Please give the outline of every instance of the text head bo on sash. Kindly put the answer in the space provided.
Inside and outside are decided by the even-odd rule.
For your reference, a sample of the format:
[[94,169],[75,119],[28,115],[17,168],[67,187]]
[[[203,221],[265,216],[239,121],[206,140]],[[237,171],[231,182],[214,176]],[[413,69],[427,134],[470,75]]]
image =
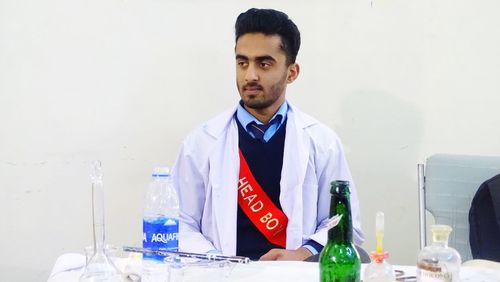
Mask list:
[[288,220],[286,216],[271,200],[256,180],[251,172],[249,167],[240,149],[239,151],[240,163],[240,168],[238,188],[238,204],[250,220],[265,237],[270,242],[281,247],[286,248],[286,229]]

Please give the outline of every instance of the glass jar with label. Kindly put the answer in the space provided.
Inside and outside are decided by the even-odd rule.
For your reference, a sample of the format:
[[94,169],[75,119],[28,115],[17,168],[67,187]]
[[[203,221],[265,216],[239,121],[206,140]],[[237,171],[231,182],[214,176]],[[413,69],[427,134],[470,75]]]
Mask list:
[[448,239],[452,229],[449,225],[433,225],[431,228],[433,243],[420,251],[417,262],[417,281],[426,282],[449,282],[460,281],[459,273],[461,262],[461,258],[458,252],[454,249],[448,246]]

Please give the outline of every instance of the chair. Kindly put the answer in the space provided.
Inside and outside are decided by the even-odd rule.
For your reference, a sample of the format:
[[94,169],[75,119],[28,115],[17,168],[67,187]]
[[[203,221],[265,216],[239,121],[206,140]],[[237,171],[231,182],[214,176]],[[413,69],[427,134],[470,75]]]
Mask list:
[[453,229],[449,239],[449,245],[457,250],[460,254],[463,262],[472,258],[469,240],[469,230],[468,215],[472,199],[479,186],[486,180],[492,177],[500,172],[500,156],[477,156],[442,154],[438,154],[430,156],[426,161],[426,165],[419,163],[418,168],[419,215],[420,225],[420,249],[426,245],[427,239],[426,210],[434,216],[436,224],[443,224],[450,225]]

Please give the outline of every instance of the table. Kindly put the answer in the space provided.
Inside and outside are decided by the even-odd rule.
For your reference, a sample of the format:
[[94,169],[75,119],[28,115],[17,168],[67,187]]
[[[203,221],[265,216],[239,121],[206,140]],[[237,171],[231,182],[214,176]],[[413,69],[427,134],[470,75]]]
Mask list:
[[[268,281],[272,282],[281,281],[308,282],[314,282],[319,281],[319,267],[317,263],[308,262],[286,261],[268,261],[264,262],[252,262],[248,264],[239,264],[235,265],[226,281],[231,282],[251,282],[260,281],[264,282]],[[85,262],[85,256],[78,254],[64,254],[58,258],[55,264],[51,275],[47,282],[70,282],[77,281],[83,270]],[[462,266],[460,274],[462,282],[500,282],[500,270],[485,268],[477,266]],[[140,272],[141,266],[141,260],[137,257],[130,257],[128,258],[117,258],[115,262],[118,268],[126,273]],[[394,265],[394,268],[405,272],[405,275],[415,275],[415,266],[410,266]],[[363,269],[367,265],[362,265]]]

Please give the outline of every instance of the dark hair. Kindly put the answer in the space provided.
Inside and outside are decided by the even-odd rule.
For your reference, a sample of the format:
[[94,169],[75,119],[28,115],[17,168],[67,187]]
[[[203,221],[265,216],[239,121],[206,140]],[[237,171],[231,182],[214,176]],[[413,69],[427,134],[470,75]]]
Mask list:
[[295,24],[285,13],[271,9],[260,9],[252,8],[247,11],[239,15],[236,21],[235,30],[236,41],[243,35],[249,33],[262,33],[266,35],[279,35],[281,38],[281,47],[285,52],[287,59],[287,65],[294,64],[300,47],[300,32]]

